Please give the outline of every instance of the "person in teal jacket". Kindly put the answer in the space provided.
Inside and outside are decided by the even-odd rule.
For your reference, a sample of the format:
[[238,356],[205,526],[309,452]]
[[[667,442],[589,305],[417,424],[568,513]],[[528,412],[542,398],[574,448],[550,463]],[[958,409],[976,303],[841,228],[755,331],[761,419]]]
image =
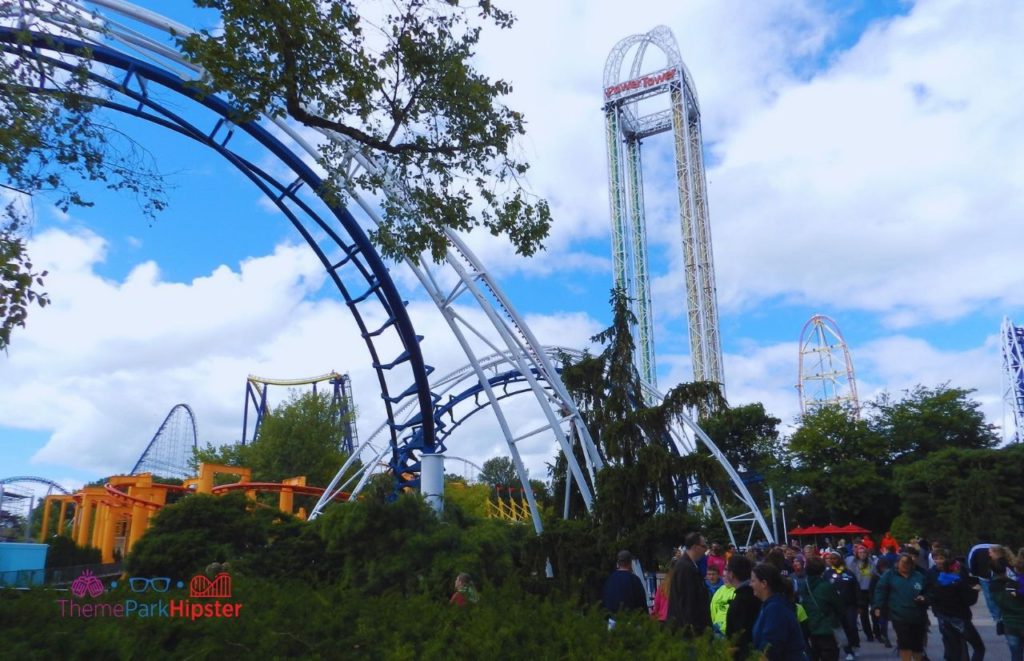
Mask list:
[[887,613],[897,635],[897,647],[902,661],[919,661],[923,655],[928,621],[925,598],[922,594],[925,586],[925,574],[918,569],[912,556],[904,553],[900,555],[896,568],[888,571],[878,582],[873,597],[873,607],[877,617]]
[[811,661],[837,661],[839,657],[839,646],[832,630],[839,628],[844,607],[830,582],[822,577],[825,567],[824,561],[817,557],[810,557],[806,564],[806,579],[800,583],[800,601],[806,611],[808,619],[810,654]]
[[1011,661],[1024,661],[1024,596],[1021,592],[1020,585],[1017,580],[1008,576],[1009,563],[1005,557],[999,557],[994,560],[992,566],[992,578],[990,589],[993,600],[1000,610],[1003,636],[1009,648]]

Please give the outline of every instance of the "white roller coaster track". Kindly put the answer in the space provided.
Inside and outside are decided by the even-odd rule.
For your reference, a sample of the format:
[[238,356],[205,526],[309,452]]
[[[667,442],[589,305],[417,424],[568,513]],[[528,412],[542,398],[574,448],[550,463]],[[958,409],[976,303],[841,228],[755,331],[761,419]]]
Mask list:
[[[536,530],[541,531],[541,518],[516,444],[526,436],[514,436],[502,403],[489,385],[485,369],[489,363],[472,344],[471,337],[496,354],[501,354],[527,381],[546,422],[541,429],[530,432],[550,431],[569,460],[569,467],[587,508],[591,509],[593,498],[589,485],[603,463],[576,406],[563,385],[550,358],[486,268],[457,233],[446,232],[450,245],[444,260],[438,264],[425,257],[418,265],[409,260],[405,262],[442,314],[469,362],[461,373],[475,376],[483,388],[524,488]],[[172,34],[185,37],[195,30],[150,10],[119,0],[95,0],[88,5],[68,0],[50,3],[34,16],[61,31],[73,26],[79,39],[82,31],[94,32],[94,42],[119,47],[136,57],[159,64],[186,80],[199,79],[203,71],[186,60],[166,39]],[[382,172],[373,160],[345,138],[321,130],[322,137],[345,145],[350,157],[350,170],[340,176],[348,182],[359,168],[372,172]],[[318,162],[320,153],[295,127],[282,119],[264,118],[290,138],[299,149]],[[573,425],[578,430],[590,480],[584,479],[583,468],[575,461],[566,427]],[[352,199],[373,223],[381,222],[377,209],[358,191],[349,189]],[[474,324],[456,305],[479,307],[487,324]],[[347,465],[337,474],[314,511],[314,516],[322,510],[328,494],[337,491]],[[748,493],[746,501],[767,540],[773,537]],[[401,195],[402,183],[389,175],[390,190]],[[719,452],[715,456],[732,475],[736,473]],[[360,452],[368,446],[372,436],[360,444]],[[143,28],[155,29],[158,34],[147,35]],[[690,422],[698,437],[707,437]],[[363,471],[360,489],[370,471]],[[739,491],[747,492],[736,476]],[[104,13],[93,10],[90,6],[102,8]],[[123,22],[138,22],[138,27]]]

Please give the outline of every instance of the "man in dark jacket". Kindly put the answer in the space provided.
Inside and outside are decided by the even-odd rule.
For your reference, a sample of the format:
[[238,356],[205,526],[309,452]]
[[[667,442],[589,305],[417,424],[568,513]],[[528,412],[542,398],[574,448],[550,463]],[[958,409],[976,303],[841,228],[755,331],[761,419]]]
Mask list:
[[[927,572],[924,592],[926,600],[938,620],[944,648],[944,658],[950,661],[958,661],[979,660],[984,658],[985,646],[977,630],[973,624],[971,608],[977,601],[978,591],[972,586],[966,573],[956,563],[947,549],[938,548],[932,551],[933,567]],[[973,655],[968,655],[967,644],[973,649]]]
[[727,564],[731,583],[735,589],[735,594],[729,606],[726,618],[726,631],[730,638],[734,640],[737,646],[734,658],[739,659],[746,659],[752,643],[753,628],[761,609],[762,603],[754,594],[750,584],[750,579],[753,566],[751,561],[746,557],[738,554],[732,556]]
[[824,561],[817,557],[808,558],[806,567],[807,579],[801,583],[800,600],[808,616],[808,626],[812,661],[838,661],[839,649],[833,630],[839,627],[844,608],[831,584],[822,577],[825,567]]
[[602,602],[604,609],[612,616],[621,611],[639,611],[643,612],[647,610],[647,595],[641,580],[632,570],[632,554],[627,550],[623,550],[618,553],[617,560],[617,567],[606,580],[603,587]]
[[676,627],[682,629],[684,637],[699,636],[710,626],[710,598],[704,582],[704,577],[697,566],[707,549],[707,542],[703,535],[698,532],[692,532],[683,540],[686,550],[678,560],[673,572],[673,578],[669,598],[667,621]]

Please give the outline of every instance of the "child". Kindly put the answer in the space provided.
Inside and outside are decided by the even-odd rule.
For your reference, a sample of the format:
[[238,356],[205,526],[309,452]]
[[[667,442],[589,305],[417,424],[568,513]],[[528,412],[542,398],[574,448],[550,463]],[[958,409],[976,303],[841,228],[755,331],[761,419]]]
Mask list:
[[713,596],[717,590],[723,586],[724,584],[718,569],[715,567],[709,567],[706,574],[705,583],[706,586],[709,591],[709,595]]

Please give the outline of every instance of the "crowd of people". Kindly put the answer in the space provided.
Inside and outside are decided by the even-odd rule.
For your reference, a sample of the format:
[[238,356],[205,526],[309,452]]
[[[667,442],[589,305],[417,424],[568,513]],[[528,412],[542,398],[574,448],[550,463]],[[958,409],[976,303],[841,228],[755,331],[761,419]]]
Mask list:
[[[1015,556],[1006,546],[980,543],[958,558],[945,544],[917,539],[900,545],[888,533],[877,546],[868,536],[856,542],[826,540],[825,545],[762,545],[741,551],[729,545],[710,544],[699,531],[688,534],[654,594],[650,615],[691,638],[712,631],[712,635],[730,639],[735,659],[744,659],[755,649],[769,660],[854,661],[864,642],[897,649],[900,660],[928,660],[925,652],[931,627],[928,610],[932,611],[947,661],[982,661],[986,646],[973,623],[971,609],[981,594],[996,624],[997,633],[1005,639],[1011,661],[1024,661],[1024,548]],[[633,570],[631,553],[620,551],[617,568],[605,583],[603,604],[613,626],[616,613],[649,608],[642,582]]]

